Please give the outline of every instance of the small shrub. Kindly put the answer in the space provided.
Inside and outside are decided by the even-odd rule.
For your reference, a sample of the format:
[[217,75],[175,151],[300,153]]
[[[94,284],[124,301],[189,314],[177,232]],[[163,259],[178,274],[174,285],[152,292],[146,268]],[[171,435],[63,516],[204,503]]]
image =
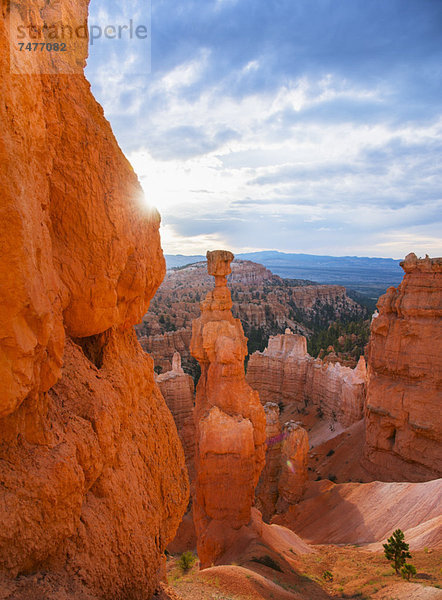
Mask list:
[[327,454],[326,456],[328,457],[332,456],[335,452],[335,450],[334,449],[330,449]]
[[334,482],[336,482],[337,478],[337,476],[333,474],[329,474],[327,478],[331,481]]
[[328,570],[325,570],[322,575],[323,579],[327,581],[333,581],[334,578],[332,572]]
[[192,551],[187,551],[182,554],[181,554],[180,558],[178,562],[178,566],[180,567],[183,572],[187,572],[190,568],[192,568],[195,563],[197,559],[197,558],[193,553]]
[[393,561],[392,565],[395,570],[396,574],[399,574],[400,569],[406,564],[406,558],[411,558],[411,554],[409,552],[409,545],[404,540],[404,534],[399,528],[393,532],[391,537],[387,539],[387,543],[383,544],[385,557],[389,560]]
[[413,564],[406,563],[402,566],[401,570],[401,574],[404,579],[410,580],[410,578],[416,575],[416,569]]

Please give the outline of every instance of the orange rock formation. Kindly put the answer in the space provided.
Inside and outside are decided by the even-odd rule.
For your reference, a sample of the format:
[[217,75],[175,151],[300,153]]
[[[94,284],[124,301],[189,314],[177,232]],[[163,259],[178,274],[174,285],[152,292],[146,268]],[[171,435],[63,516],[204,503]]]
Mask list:
[[391,287],[378,303],[379,315],[373,319],[368,354],[368,388],[367,395],[365,467],[378,477],[392,481],[403,480],[416,481],[430,479],[442,476],[442,415],[441,411],[442,391],[442,258],[417,259],[416,255],[410,253],[401,264],[405,272],[404,279],[398,288]]
[[191,338],[191,328],[187,329],[180,329],[148,337],[144,336],[139,339],[141,345],[145,351],[150,353],[154,357],[155,367],[160,367],[162,373],[169,372],[172,368],[173,355],[178,352],[183,359],[191,356],[189,350]]
[[193,322],[191,352],[201,365],[201,376],[197,387],[195,410],[196,436],[196,487],[193,506],[195,526],[198,540],[198,551],[201,567],[205,568],[218,561],[242,526],[249,524],[255,489],[265,460],[265,415],[257,393],[250,388],[245,379],[243,362],[247,352],[246,342],[240,321],[232,316],[230,292],[226,286],[226,277],[230,272],[230,263],[234,256],[228,251],[207,252],[209,274],[215,276],[215,289],[209,292],[201,305],[201,317]]
[[[142,194],[136,175],[120,150],[84,75],[50,75],[14,76],[9,73],[8,21],[10,4],[3,3],[0,24],[0,119],[2,130],[0,149],[2,243],[0,257],[0,380],[3,386],[0,401],[0,572],[7,579],[10,598],[14,592],[14,577],[43,571],[68,579],[74,597],[80,597],[80,587],[97,598],[124,597],[149,598],[161,574],[163,550],[173,536],[187,504],[188,487],[182,450],[173,420],[154,381],[152,360],[139,347],[132,326],[140,321],[166,270],[159,241],[159,214],[142,208]],[[87,14],[86,0],[62,1],[57,5],[67,26],[73,13]],[[41,22],[45,3],[30,0],[20,15]],[[84,41],[81,62],[85,63],[88,40]],[[40,597],[36,582],[34,598]]]
[[157,382],[161,392],[174,418],[183,447],[187,467],[190,481],[194,480],[195,429],[194,414],[194,386],[193,379],[182,370],[180,353],[176,352],[173,357],[172,364],[172,370],[157,377]]
[[308,435],[305,429],[293,421],[289,421],[284,425],[282,433],[283,437],[281,449],[281,474],[278,483],[278,487],[279,497],[277,505],[277,511],[284,511],[289,505],[297,503],[303,495],[308,476],[307,471],[308,454],[309,450]]
[[307,469],[309,447],[307,431],[293,421],[289,421],[281,427],[279,416],[279,408],[277,404],[269,402],[265,404],[267,445],[265,466],[261,474],[256,491],[257,505],[265,520],[269,521],[276,511],[285,511],[290,504],[295,504],[301,497],[304,491],[308,476]]
[[365,359],[361,357],[355,369],[313,358],[307,352],[306,338],[300,335],[296,335],[287,330],[285,334],[271,337],[268,346],[264,352],[256,352],[250,358],[247,371],[247,380],[252,387],[258,391],[262,402],[272,402],[288,404],[297,403],[301,406],[311,403],[319,408],[328,420],[338,422],[347,427],[363,417],[366,383]]

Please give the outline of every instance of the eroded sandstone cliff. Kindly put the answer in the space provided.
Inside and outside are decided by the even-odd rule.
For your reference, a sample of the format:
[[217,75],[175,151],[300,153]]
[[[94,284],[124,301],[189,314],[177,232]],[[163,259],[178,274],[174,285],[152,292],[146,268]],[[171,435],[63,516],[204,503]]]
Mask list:
[[[83,75],[12,75],[9,71],[8,24],[9,10],[3,2],[0,24],[0,124],[1,203],[0,302],[0,378],[2,385],[0,403],[0,569],[10,593],[14,593],[15,576],[51,572],[98,598],[148,598],[155,588],[162,568],[162,553],[175,531],[187,503],[188,487],[183,454],[173,419],[154,381],[152,360],[138,345],[132,326],[140,321],[165,272],[159,237],[159,215],[144,207],[139,181],[119,148],[110,128]],[[65,24],[87,17],[87,0],[61,1],[55,8]],[[47,4],[31,0],[14,18],[42,23]],[[29,53],[27,65],[35,71],[36,53]],[[84,40],[80,62],[84,67],[88,43]],[[38,577],[34,596],[39,594]]]
[[246,342],[240,321],[232,316],[231,310],[232,304],[230,292],[226,286],[226,277],[230,272],[230,264],[234,255],[225,251],[207,252],[209,274],[215,276],[215,289],[209,292],[201,305],[201,317],[193,322],[191,352],[201,365],[201,376],[197,387],[195,409],[196,439],[196,485],[193,507],[193,513],[198,542],[198,554],[202,569],[216,562],[229,547],[240,528],[250,523],[255,490],[265,459],[265,415],[257,393],[250,388],[245,379],[243,362],[247,352]]
[[262,402],[281,402],[286,405],[295,403],[301,408],[310,403],[317,407],[320,414],[325,416],[331,423],[336,421],[346,427],[362,418],[365,398],[366,380],[365,359],[361,357],[355,369],[313,358],[307,352],[306,338],[287,331],[285,334],[271,337],[268,346],[264,352],[256,352],[250,358],[247,370],[247,380],[252,387],[258,391]]
[[442,258],[429,258],[419,259],[413,254],[409,254],[401,264],[405,272],[403,280],[398,288],[391,287],[378,303],[379,315],[373,319],[368,354],[368,381],[366,423],[365,467],[375,475],[391,481],[405,480],[416,481],[436,478],[442,476],[442,412]]

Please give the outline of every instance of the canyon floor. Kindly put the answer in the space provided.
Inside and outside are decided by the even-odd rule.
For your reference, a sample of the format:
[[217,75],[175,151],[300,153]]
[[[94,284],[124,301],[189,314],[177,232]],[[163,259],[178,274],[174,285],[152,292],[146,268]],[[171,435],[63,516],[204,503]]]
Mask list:
[[236,564],[214,567],[200,571],[197,564],[185,574],[178,565],[179,556],[169,556],[167,564],[169,585],[182,600],[323,600],[329,598],[341,599],[406,600],[434,600],[442,598],[442,550],[423,550],[414,552],[412,561],[418,572],[411,582],[405,581],[396,575],[382,553],[369,551],[354,546],[314,545],[312,554],[296,555],[290,565],[284,560],[273,559],[274,563],[267,561],[273,566],[266,566],[256,562],[253,558],[266,561],[267,554],[257,552],[255,557],[246,556]]

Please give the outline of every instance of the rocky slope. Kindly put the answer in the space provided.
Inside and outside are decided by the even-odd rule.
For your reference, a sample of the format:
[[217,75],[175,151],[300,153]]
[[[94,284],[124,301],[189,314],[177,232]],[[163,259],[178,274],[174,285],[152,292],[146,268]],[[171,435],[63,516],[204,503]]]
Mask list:
[[379,315],[373,320],[368,353],[368,380],[366,426],[365,466],[376,476],[388,477],[392,480],[403,480],[418,481],[442,476],[442,421],[441,412],[442,390],[442,267],[442,258],[432,258],[419,259],[413,254],[409,254],[401,264],[405,272],[404,279],[398,288],[390,288],[378,303]]
[[[53,573],[58,597],[73,597],[120,598],[124,595],[144,600],[154,591],[161,573],[164,548],[173,536],[187,502],[188,486],[183,453],[173,420],[154,381],[153,362],[138,344],[132,326],[140,321],[166,270],[160,246],[158,213],[142,208],[141,191],[136,175],[121,152],[84,76],[14,75],[9,74],[8,20],[10,4],[3,3],[0,24],[0,119],[2,126],[0,145],[2,202],[1,215],[2,237],[0,259],[0,379],[3,383],[0,404],[0,570],[11,598],[20,598],[15,577],[34,574],[33,597],[39,596],[38,572]],[[65,24],[87,17],[87,2],[62,0],[55,8]],[[15,18],[25,25],[28,18],[41,25],[45,16],[46,4],[31,0],[23,11],[15,11]],[[83,67],[88,48],[85,40],[78,59]],[[39,57],[29,52],[29,65]]]
[[442,517],[440,513],[440,503],[442,491],[442,479],[420,483],[392,483],[376,481],[364,484],[350,483],[336,485],[328,481],[314,482],[302,502],[295,506],[290,507],[285,515],[274,517],[274,522],[287,526],[309,543],[318,544],[371,544],[370,549],[377,551],[382,550],[381,542],[387,538],[393,530],[399,528],[403,530],[412,550],[442,547]]
[[[309,281],[281,279],[261,265],[247,261],[234,261],[229,279],[233,303],[232,314],[241,320],[245,333],[249,340],[249,351],[265,347],[269,335],[283,332],[287,326],[294,331],[309,336],[316,328],[327,327],[335,320],[360,318],[365,315],[365,309],[348,297],[343,286],[316,285]],[[155,362],[163,371],[170,370],[174,351],[180,352],[185,370],[192,373],[191,357],[185,349],[190,333],[191,321],[199,315],[199,303],[210,288],[210,280],[207,275],[205,261],[166,272],[166,277],[151,304],[149,311],[143,318],[143,322],[137,326],[137,333],[144,348],[153,355]]]
[[201,304],[201,316],[193,322],[191,352],[201,366],[201,375],[196,392],[195,414],[196,434],[196,476],[193,514],[198,544],[198,554],[202,569],[215,564],[232,545],[239,530],[250,523],[255,490],[265,459],[265,416],[257,393],[246,383],[243,362],[247,351],[245,339],[240,322],[232,316],[230,291],[226,286],[226,277],[230,272],[230,265],[234,255],[225,251],[207,252],[209,274],[215,276],[215,287]]
[[319,413],[332,423],[337,422],[346,427],[362,418],[365,398],[366,372],[363,356],[355,369],[312,358],[307,352],[306,338],[288,331],[284,334],[271,337],[267,349],[263,352],[256,352],[250,358],[247,371],[247,382],[260,393],[261,402],[281,402],[285,405],[295,404],[300,408],[312,404],[316,407]]

